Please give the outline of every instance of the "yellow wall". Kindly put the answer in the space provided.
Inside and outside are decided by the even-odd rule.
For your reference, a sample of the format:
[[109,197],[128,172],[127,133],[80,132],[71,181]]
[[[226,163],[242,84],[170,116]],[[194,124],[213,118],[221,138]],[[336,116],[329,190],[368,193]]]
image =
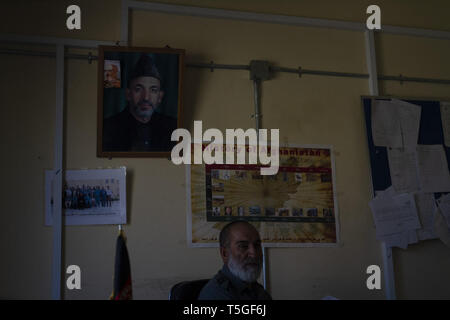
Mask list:
[[[372,264],[382,265],[380,245],[375,239],[375,231],[368,205],[370,194],[369,162],[360,96],[369,94],[367,80],[282,74],[263,84],[262,109],[264,128],[279,128],[281,143],[333,145],[336,152],[337,197],[339,205],[341,242],[337,248],[310,248],[268,249],[268,283],[274,299],[320,299],[328,294],[344,299],[383,299],[385,290],[369,291],[366,287],[366,267]],[[97,63],[68,59],[66,66],[65,156],[67,169],[127,166],[129,224],[125,226],[131,262],[134,296],[138,299],[166,299],[170,287],[178,281],[210,277],[222,266],[217,249],[188,249],[186,241],[186,210],[185,167],[174,165],[166,159],[105,159],[96,157]],[[0,80],[1,130],[3,181],[0,245],[3,261],[0,265],[0,298],[51,298],[52,229],[44,226],[43,191],[43,170],[52,167],[53,155],[55,84],[55,60],[48,58],[2,55],[0,59]],[[363,33],[355,32],[171,15],[148,12],[133,12],[130,21],[131,45],[140,46],[185,48],[187,62],[210,62],[233,64],[245,64],[254,59],[266,60],[283,67],[366,73],[364,38]],[[114,41],[120,38],[120,1],[22,1],[0,4],[0,32]],[[253,128],[253,88],[247,72],[187,68],[185,74],[184,106],[187,128],[192,129],[192,120],[203,120],[205,128]],[[64,265],[78,264],[82,271],[82,291],[65,291],[66,299],[107,299],[111,291],[117,228],[112,226],[66,227],[64,238]],[[450,298],[449,249],[436,239],[411,246],[408,250],[394,249],[397,293],[399,298]],[[390,35],[376,35],[379,74],[450,78],[450,41]],[[234,1],[166,0],[167,3],[364,22],[369,1],[308,1]],[[412,1],[404,2],[380,1],[383,24],[450,30],[448,19],[444,19],[450,7],[446,1]],[[449,85],[389,82],[379,82],[381,95],[450,99]],[[65,27],[65,7],[70,4],[79,4],[82,10],[82,31],[68,31]]]

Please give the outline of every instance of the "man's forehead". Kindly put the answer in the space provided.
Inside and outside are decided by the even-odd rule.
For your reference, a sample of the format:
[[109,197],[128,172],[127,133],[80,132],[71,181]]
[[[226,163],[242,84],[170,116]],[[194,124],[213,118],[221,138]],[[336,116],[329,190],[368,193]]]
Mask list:
[[143,77],[139,77],[132,79],[131,83],[134,85],[140,84],[148,86],[155,85],[159,86],[160,85],[160,81],[158,78],[146,76],[141,76]]
[[232,241],[236,242],[243,241],[250,241],[252,242],[261,240],[260,239],[259,234],[257,230],[252,226],[247,224],[241,224],[241,223],[234,226],[233,227],[231,231],[231,235]]

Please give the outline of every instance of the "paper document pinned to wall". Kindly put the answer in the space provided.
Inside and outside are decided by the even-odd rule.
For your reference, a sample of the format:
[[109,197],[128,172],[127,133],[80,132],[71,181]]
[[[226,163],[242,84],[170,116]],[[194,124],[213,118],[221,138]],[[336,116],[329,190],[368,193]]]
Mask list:
[[393,234],[383,237],[383,239],[377,239],[384,241],[387,247],[389,248],[394,247],[398,247],[403,249],[407,249],[408,245],[407,240],[407,232],[403,233],[397,233]]
[[386,236],[378,240],[383,240],[385,243],[387,247],[398,247],[406,250],[409,244],[413,244],[418,242],[418,238],[417,234],[415,230],[408,230],[410,231],[405,231],[401,233],[397,233]]
[[402,148],[403,146],[400,123],[398,112],[398,108],[390,101],[382,100],[374,100],[371,109],[371,121],[373,141],[375,146],[383,146],[397,148]]
[[392,182],[392,185],[397,193],[415,192],[419,190],[419,182],[417,172],[417,165],[416,153],[415,148],[411,150],[407,149],[396,149],[388,148],[388,157],[390,174]]
[[430,193],[416,193],[414,196],[418,213],[419,218],[422,228],[417,231],[417,235],[419,240],[426,240],[438,238],[434,230],[434,215],[436,208],[435,202],[434,195]]
[[413,230],[409,230],[411,231],[407,231],[405,236],[406,236],[409,245],[410,244],[418,243],[419,241],[417,233],[417,231]]
[[377,191],[376,194],[377,197],[383,197],[385,196],[389,197],[393,197],[397,195],[397,194],[393,186],[391,186],[389,187],[383,191]]
[[400,119],[401,134],[402,138],[403,147],[409,149],[414,149],[417,144],[420,126],[421,106],[420,106],[396,99],[392,99],[392,103],[394,107],[398,109],[398,115]]
[[414,200],[413,194],[397,194],[392,186],[383,191],[377,191],[376,196],[369,204],[372,211],[376,226],[376,234],[377,240],[383,241],[389,247],[398,247],[403,249],[407,248],[409,244],[417,243],[419,240],[418,232],[421,227],[418,215],[418,209]]
[[373,199],[369,204],[373,214],[375,222],[377,239],[381,240],[384,236],[388,236],[397,233],[401,233],[405,231],[420,229],[421,228],[413,195],[409,194],[401,194],[393,197],[385,196],[380,196]]
[[450,190],[450,176],[445,153],[442,145],[418,145],[416,149],[417,153],[417,161],[421,191],[426,193],[449,192]]
[[450,102],[441,102],[440,106],[441,116],[444,138],[444,142],[447,147],[450,147]]

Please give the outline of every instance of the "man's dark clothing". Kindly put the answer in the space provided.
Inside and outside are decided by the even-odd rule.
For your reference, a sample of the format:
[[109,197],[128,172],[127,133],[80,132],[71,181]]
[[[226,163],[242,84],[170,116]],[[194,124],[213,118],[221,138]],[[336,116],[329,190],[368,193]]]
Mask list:
[[136,151],[169,152],[175,143],[171,141],[171,134],[177,127],[177,120],[156,112],[153,113],[149,122],[143,123],[136,120],[127,107],[120,113],[104,120],[103,131],[103,151],[108,152],[129,152]]
[[272,300],[271,296],[265,290],[261,285],[256,282],[252,283],[246,283],[231,273],[228,267],[225,264],[222,269],[209,281],[201,291],[198,298],[200,300]]

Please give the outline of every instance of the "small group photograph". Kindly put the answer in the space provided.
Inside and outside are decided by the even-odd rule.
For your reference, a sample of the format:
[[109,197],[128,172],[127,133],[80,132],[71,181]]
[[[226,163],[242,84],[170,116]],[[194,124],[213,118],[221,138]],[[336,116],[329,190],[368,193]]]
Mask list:
[[[62,179],[61,208],[66,225],[114,224],[119,224],[126,223],[126,168],[119,168],[117,169],[96,169],[66,170],[63,175]],[[45,215],[46,225],[52,225],[53,217],[55,210],[54,204],[56,176],[52,170],[45,171],[45,190],[46,204]]]

